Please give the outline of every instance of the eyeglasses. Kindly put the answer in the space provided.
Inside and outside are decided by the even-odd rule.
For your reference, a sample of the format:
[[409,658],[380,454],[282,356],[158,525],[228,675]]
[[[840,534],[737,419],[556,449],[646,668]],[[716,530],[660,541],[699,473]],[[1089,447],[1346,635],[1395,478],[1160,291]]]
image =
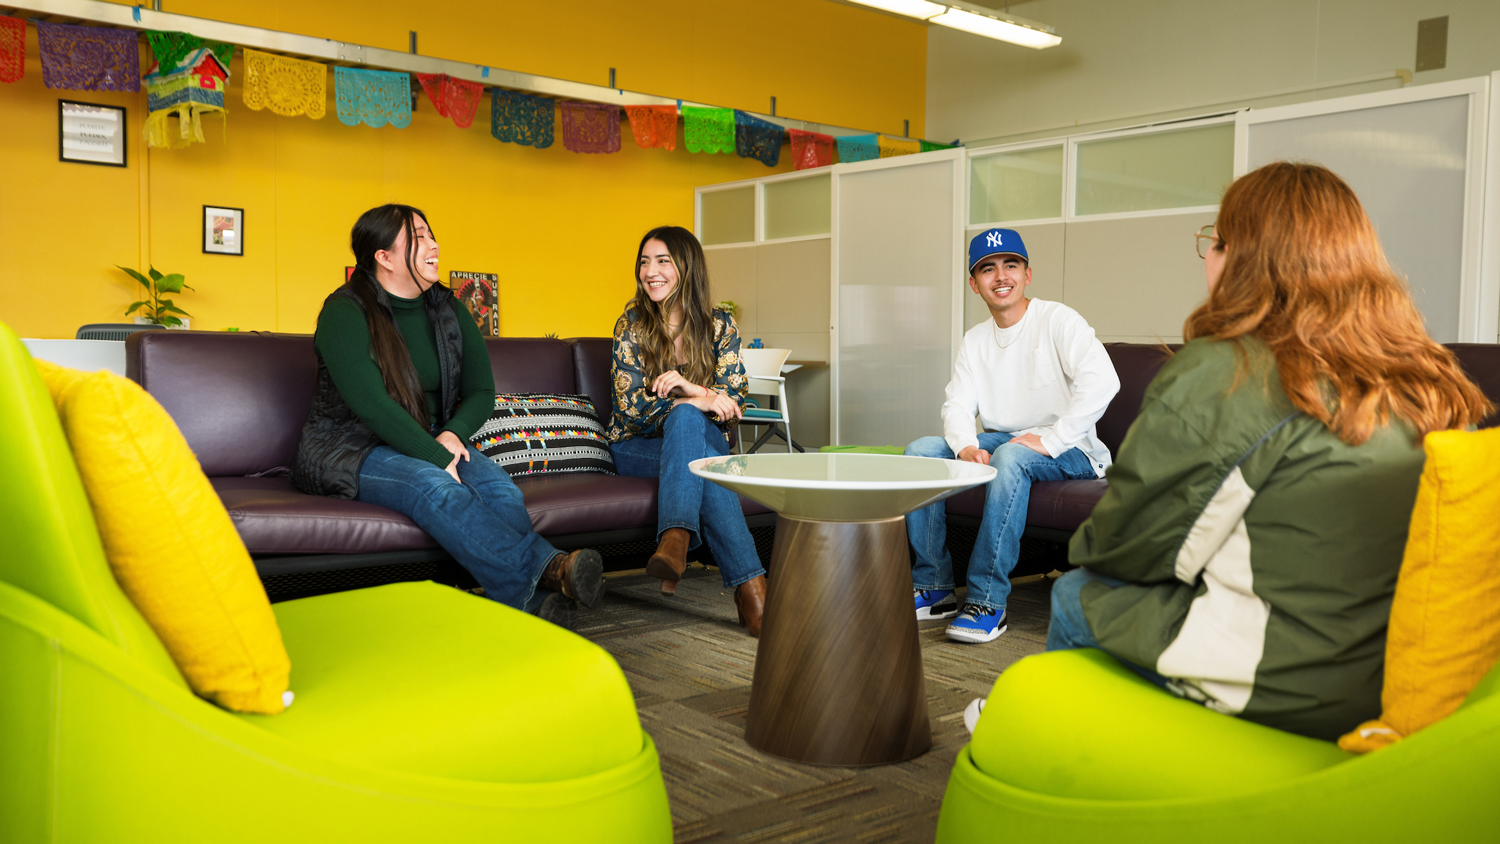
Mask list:
[[1207,251],[1223,245],[1223,241],[1216,235],[1214,223],[1202,227],[1194,236],[1197,253],[1200,259],[1206,259]]

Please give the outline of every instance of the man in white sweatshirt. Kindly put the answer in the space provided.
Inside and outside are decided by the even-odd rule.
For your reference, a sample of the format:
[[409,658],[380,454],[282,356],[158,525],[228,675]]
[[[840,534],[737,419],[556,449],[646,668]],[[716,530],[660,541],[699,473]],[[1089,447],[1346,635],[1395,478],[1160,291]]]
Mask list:
[[[1010,229],[992,229],[974,237],[969,246],[970,288],[984,300],[992,317],[965,333],[941,411],[944,436],[920,438],[906,449],[906,455],[964,460],[994,466],[998,476],[987,485],[984,515],[969,563],[967,596],[960,611],[946,539],[945,505],[942,501],[907,515],[908,535],[917,557],[913,570],[914,600],[918,620],[956,617],[946,631],[951,640],[976,643],[992,641],[1006,630],[1005,611],[1033,481],[1102,477],[1111,460],[1108,448],[1096,437],[1095,424],[1121,386],[1111,361],[1091,327],[1076,311],[1058,302],[1026,299],[1024,292],[1031,279],[1028,254],[1020,236]],[[976,433],[976,416],[984,433]]]

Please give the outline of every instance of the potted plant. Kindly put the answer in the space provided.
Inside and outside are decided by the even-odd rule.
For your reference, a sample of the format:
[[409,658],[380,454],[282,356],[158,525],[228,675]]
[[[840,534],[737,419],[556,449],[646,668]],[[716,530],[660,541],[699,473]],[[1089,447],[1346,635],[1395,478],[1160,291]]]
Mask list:
[[185,277],[181,274],[164,275],[151,266],[148,277],[135,270],[116,265],[145,287],[149,298],[133,303],[126,311],[126,316],[135,315],[138,310],[143,312],[138,318],[146,322],[167,327],[180,327],[186,324],[174,313],[188,318],[188,313],[175,306],[173,300],[164,298],[162,294],[176,294],[185,289],[192,290],[185,282]]

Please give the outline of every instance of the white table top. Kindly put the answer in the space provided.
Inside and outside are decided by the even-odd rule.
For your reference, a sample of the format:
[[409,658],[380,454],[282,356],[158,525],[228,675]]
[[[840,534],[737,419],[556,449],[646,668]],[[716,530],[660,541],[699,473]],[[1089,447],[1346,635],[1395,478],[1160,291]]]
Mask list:
[[869,521],[897,517],[995,478],[995,468],[961,461],[894,455],[847,453],[733,455],[696,460],[688,465],[694,474],[727,487],[782,514],[793,517],[831,521]]

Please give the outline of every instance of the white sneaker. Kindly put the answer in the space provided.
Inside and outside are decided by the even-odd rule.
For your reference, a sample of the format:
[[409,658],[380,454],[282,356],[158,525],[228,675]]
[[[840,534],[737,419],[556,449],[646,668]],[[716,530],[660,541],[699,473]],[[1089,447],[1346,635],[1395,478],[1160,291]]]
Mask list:
[[969,734],[972,736],[976,728],[986,702],[986,698],[976,698],[968,704],[963,713],[963,719],[964,725]]

